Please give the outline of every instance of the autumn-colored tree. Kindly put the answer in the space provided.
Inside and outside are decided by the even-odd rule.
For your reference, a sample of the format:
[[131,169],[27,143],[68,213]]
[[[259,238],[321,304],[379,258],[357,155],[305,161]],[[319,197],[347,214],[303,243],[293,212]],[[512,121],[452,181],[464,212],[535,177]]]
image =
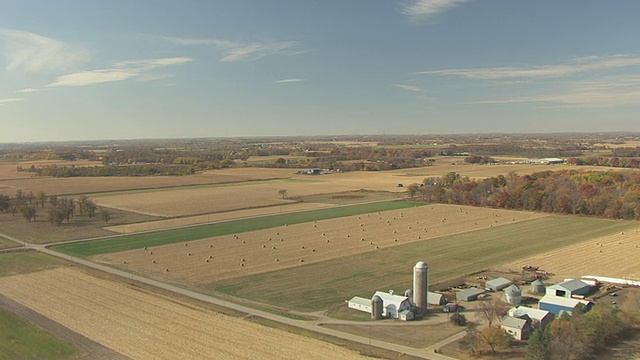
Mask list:
[[45,192],[43,191],[39,191],[36,195],[36,201],[41,204],[41,208],[44,208],[44,203],[46,202],[47,198],[47,196]]
[[287,195],[287,189],[282,189],[278,191],[278,195],[283,199],[285,199]]
[[487,321],[490,327],[493,323],[493,322],[501,319],[508,313],[509,305],[499,297],[498,297],[487,300],[479,301],[477,308],[476,316],[482,319]]

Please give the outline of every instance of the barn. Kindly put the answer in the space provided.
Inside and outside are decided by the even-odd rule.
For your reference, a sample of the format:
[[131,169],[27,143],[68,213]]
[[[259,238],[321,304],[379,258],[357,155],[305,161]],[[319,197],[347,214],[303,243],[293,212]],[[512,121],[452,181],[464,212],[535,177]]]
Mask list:
[[589,284],[577,279],[569,279],[560,283],[547,287],[546,292],[547,295],[554,295],[554,296],[570,298],[576,296],[583,296],[588,294],[590,290]]
[[373,296],[378,296],[382,299],[383,305],[383,309],[382,316],[390,318],[400,318],[400,313],[405,310],[411,310],[411,304],[409,298],[404,296],[395,295],[391,292],[387,293],[388,292],[377,291]]
[[478,288],[472,287],[473,288],[466,289],[456,293],[456,300],[461,301],[472,301],[477,299],[479,295],[483,294],[486,292],[483,290]]
[[369,313],[373,312],[372,311],[372,303],[371,299],[369,299],[355,296],[348,301],[348,306],[349,308]]
[[547,293],[544,297],[540,299],[539,304],[539,309],[548,311],[558,316],[562,311],[572,312],[578,304],[583,304],[588,311],[594,304],[590,301],[586,300],[563,297],[559,296],[555,296]]
[[489,291],[499,291],[507,287],[513,283],[509,280],[505,278],[501,277],[498,278],[490,280],[485,283],[485,288]]

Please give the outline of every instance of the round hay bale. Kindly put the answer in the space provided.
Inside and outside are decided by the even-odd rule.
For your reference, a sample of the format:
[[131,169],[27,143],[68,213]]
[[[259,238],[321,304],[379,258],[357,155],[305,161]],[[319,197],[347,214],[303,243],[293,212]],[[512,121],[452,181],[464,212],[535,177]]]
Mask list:
[[127,264],[127,261],[125,260],[124,259],[123,264]]
[[207,259],[205,261],[206,263],[210,263],[208,262],[211,260]]
[[214,256],[210,255],[209,254],[208,259],[213,259],[213,257]]
[[361,238],[361,241],[365,241],[365,238]]
[[155,265],[156,261],[157,260],[152,260],[152,264],[153,262]]
[[245,262],[245,259],[243,258],[242,257],[241,262]]
[[302,249],[306,249],[305,248],[304,244],[303,246],[301,246]]
[[398,240],[399,239],[394,239],[394,242],[397,242]]
[[146,246],[142,249],[147,250],[147,247]]
[[303,263],[304,261],[304,259],[300,259],[300,262]]
[[276,247],[274,246],[271,248],[274,250],[276,250]]
[[316,252],[316,250],[314,249],[312,249],[312,252]]
[[379,249],[379,246],[375,246],[375,249]]
[[242,243],[245,244],[247,242],[243,240]]
[[188,243],[184,243],[184,246],[188,246]]
[[209,248],[213,248],[213,245],[211,244],[210,243]]
[[278,262],[279,262],[279,258],[276,258],[275,261]]
[[153,255],[153,252],[151,251],[148,253],[151,255]]
[[265,246],[263,243],[262,248],[266,248],[266,244]]
[[330,243],[330,240],[328,239],[325,241],[328,243]]
[[284,239],[282,238],[281,237],[280,242],[284,242]]
[[243,267],[244,267],[244,263],[241,263],[240,266]]
[[169,272],[169,269],[167,268],[166,267],[164,271],[166,272]]
[[187,252],[187,256],[191,256],[191,255],[190,251],[188,254]]

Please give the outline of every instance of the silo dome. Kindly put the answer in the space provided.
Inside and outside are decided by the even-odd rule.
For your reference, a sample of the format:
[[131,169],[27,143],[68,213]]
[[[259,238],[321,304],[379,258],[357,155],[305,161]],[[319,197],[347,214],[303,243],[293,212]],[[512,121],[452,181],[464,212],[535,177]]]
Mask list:
[[546,293],[545,292],[545,284],[539,279],[537,279],[531,283],[531,290],[530,288],[531,293],[538,294]]
[[416,310],[419,315],[426,313],[427,309],[428,277],[428,267],[425,261],[418,261],[414,267],[413,272],[413,300]]
[[415,268],[420,269],[428,269],[428,266],[426,262],[422,261],[418,261],[415,266]]
[[519,305],[521,302],[522,296],[522,292],[520,288],[516,285],[514,284],[506,288],[504,291],[507,303],[511,304],[512,305]]
[[413,298],[413,293],[412,289],[407,289],[406,291],[405,289],[404,296],[412,300]]

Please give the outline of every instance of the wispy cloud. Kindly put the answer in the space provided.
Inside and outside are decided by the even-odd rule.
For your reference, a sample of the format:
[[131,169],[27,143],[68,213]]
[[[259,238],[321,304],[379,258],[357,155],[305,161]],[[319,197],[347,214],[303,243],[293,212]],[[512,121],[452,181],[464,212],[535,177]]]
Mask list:
[[289,79],[284,79],[276,81],[274,82],[277,83],[288,83],[305,82],[306,80],[307,79],[296,78],[293,78]]
[[635,57],[624,55],[617,55],[613,56],[597,56],[575,59],[572,63],[566,64],[547,65],[523,67],[502,67],[471,69],[450,69],[419,72],[415,74],[428,75],[440,75],[459,76],[473,79],[490,80],[514,78],[545,78],[562,77],[577,74],[617,69],[640,65],[640,57]]
[[172,58],[165,58],[145,60],[124,61],[116,63],[111,68],[83,71],[69,74],[58,77],[55,81],[47,85],[47,87],[78,86],[85,86],[95,84],[119,81],[139,77],[148,72],[163,67],[181,65],[192,61],[193,59],[186,57],[174,57]]
[[611,77],[603,79],[573,82],[567,88],[560,91],[537,95],[471,102],[471,104],[495,104],[518,103],[554,103],[563,106],[598,107],[624,106],[631,105],[636,106],[640,104],[640,76],[634,76],[632,77]]
[[40,91],[39,89],[33,88],[26,88],[18,90],[14,91],[17,93],[32,93]]
[[448,9],[459,5],[468,2],[468,0],[413,0],[411,4],[402,6],[401,11],[405,15],[409,16],[412,21],[421,21],[433,16]]
[[405,90],[416,92],[420,92],[423,90],[419,88],[419,87],[411,85],[399,84],[391,84],[391,86]]
[[0,39],[4,45],[4,55],[7,61],[7,70],[12,71],[19,70],[31,72],[38,72],[68,70],[76,66],[89,60],[90,56],[86,50],[75,47],[57,40],[46,37],[29,32],[11,29],[0,29]]
[[262,42],[242,43],[218,39],[190,39],[170,37],[161,37],[164,39],[178,45],[185,46],[212,46],[223,51],[223,55],[220,62],[253,61],[261,59],[267,56],[278,55],[285,56],[302,54],[307,51],[300,49],[300,44],[296,41],[272,41]]
[[1,105],[9,103],[21,101],[26,100],[23,98],[0,98],[0,105]]

